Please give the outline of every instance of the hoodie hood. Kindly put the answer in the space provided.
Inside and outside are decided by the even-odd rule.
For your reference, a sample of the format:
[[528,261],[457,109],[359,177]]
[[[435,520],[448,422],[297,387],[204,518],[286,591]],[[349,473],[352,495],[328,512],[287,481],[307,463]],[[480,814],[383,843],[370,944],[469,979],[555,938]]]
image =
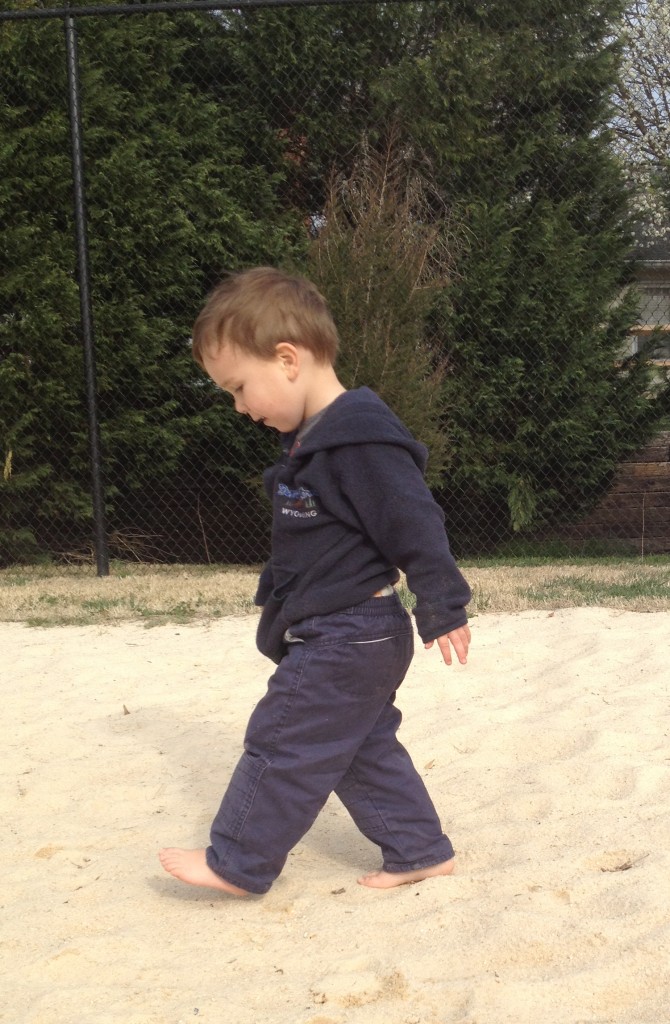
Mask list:
[[312,455],[316,452],[340,447],[344,445],[369,444],[390,444],[407,448],[419,469],[424,473],[428,454],[424,445],[414,439],[402,422],[375,393],[365,386],[342,394],[327,407],[319,419],[302,440],[296,440],[299,431],[282,436],[283,443],[294,459],[299,460]]

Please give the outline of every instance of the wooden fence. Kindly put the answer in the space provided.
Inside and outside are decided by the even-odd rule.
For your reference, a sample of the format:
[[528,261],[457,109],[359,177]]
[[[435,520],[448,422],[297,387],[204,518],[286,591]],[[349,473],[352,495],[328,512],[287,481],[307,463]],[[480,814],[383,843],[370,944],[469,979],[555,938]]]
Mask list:
[[620,465],[610,489],[585,520],[569,532],[574,536],[586,539],[616,538],[642,555],[670,553],[670,431],[664,431],[655,437],[653,441]]

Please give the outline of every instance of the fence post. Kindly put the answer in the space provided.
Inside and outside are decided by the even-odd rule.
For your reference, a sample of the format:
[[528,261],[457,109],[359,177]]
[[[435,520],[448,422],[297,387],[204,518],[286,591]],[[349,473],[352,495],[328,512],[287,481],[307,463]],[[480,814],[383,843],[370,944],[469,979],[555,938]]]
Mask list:
[[81,120],[77,39],[77,32],[73,16],[67,15],[64,20],[67,54],[67,73],[73,180],[74,206],[77,252],[78,280],[88,416],[95,546],[97,572],[98,576],[109,576],[109,557],[107,540],[99,424],[98,415],[94,335],[90,291],[88,249],[81,133]]

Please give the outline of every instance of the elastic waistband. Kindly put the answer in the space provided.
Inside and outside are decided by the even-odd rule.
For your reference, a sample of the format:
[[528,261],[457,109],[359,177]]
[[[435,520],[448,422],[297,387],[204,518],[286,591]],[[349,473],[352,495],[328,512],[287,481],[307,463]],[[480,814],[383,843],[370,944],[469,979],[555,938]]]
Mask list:
[[386,615],[394,610],[405,611],[401,601],[395,590],[391,587],[391,593],[387,595],[386,593],[382,596],[373,596],[364,600],[356,605],[342,610],[342,612],[347,614],[380,615]]

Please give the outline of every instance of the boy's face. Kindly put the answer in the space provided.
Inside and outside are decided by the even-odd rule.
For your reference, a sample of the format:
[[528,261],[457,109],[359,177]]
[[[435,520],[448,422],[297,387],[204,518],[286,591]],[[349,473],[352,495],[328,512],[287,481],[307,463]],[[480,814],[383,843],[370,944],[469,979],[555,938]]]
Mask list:
[[232,395],[237,413],[248,415],[256,422],[283,432],[291,432],[300,425],[305,417],[305,396],[300,385],[294,346],[283,344],[278,345],[272,358],[267,360],[245,352],[229,344],[224,344],[214,355],[204,356],[203,361],[206,372],[218,386]]

